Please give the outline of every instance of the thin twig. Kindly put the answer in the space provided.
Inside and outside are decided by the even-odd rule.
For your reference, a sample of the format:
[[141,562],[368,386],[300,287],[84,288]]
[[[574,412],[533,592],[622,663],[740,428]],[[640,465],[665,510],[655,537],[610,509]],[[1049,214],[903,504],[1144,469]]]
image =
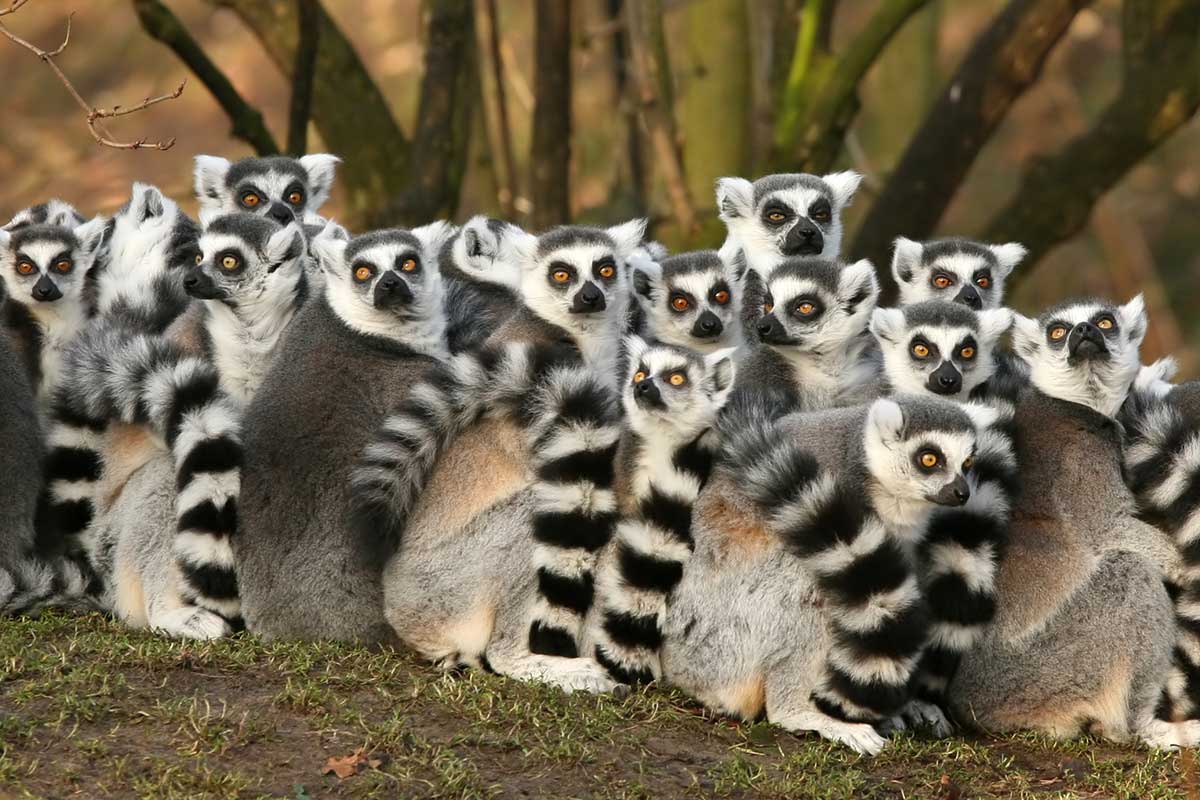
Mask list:
[[[106,119],[128,115],[165,101],[178,98],[186,87],[186,78],[174,92],[156,97],[147,97],[142,102],[130,107],[114,106],[110,109],[94,107],[84,99],[55,61],[53,60],[64,51],[70,40],[72,15],[68,15],[66,33],[61,44],[54,51],[47,51],[17,35],[0,22],[0,34],[31,52],[48,65],[86,115],[86,124],[93,138],[102,145],[115,149],[145,149],[168,150],[175,144],[175,138],[153,143],[144,138],[129,142],[119,142],[110,138],[102,123]],[[0,12],[0,17],[11,14],[21,8],[29,0],[14,0],[7,9]]]

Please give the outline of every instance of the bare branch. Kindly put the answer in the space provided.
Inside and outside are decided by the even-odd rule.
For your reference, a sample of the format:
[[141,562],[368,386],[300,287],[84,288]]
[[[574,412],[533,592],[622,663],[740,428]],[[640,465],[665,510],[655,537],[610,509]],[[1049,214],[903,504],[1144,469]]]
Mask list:
[[[104,127],[103,120],[128,115],[180,96],[185,88],[186,80],[173,92],[156,97],[148,97],[133,107],[115,106],[109,109],[95,107],[86,101],[54,60],[59,55],[65,50],[70,40],[72,14],[67,17],[67,29],[62,43],[54,51],[46,51],[14,33],[0,21],[0,34],[31,52],[48,65],[75,101],[86,114],[86,123],[89,131],[98,144],[115,149],[131,150],[136,149],[153,149],[163,151],[170,149],[175,144],[175,138],[151,143],[144,137],[128,143],[114,140]],[[23,6],[28,0],[14,0],[7,10],[0,12],[0,16],[11,14]]]

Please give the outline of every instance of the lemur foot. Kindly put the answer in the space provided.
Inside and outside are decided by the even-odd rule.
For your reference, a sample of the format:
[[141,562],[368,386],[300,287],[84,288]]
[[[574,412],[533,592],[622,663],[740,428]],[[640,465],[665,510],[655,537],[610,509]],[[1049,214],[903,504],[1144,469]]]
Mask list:
[[516,678],[536,680],[556,686],[567,692],[580,691],[595,694],[616,692],[621,685],[611,678],[605,669],[592,659],[539,655],[530,655],[513,665],[512,669],[499,671]]
[[953,732],[953,726],[941,708],[936,704],[913,698],[890,723],[895,730],[904,730],[908,728],[926,728],[935,738],[945,738]]
[[823,738],[843,744],[860,754],[872,756],[877,755],[888,742],[871,724],[839,721],[815,710],[770,720],[784,728],[796,732],[815,732]]
[[165,612],[151,620],[151,628],[175,638],[203,640],[220,638],[231,633],[231,628],[225,619],[212,611],[195,606],[182,606]]
[[1190,720],[1179,722],[1170,722],[1159,720],[1154,720],[1142,727],[1138,732],[1138,738],[1148,746],[1159,749],[1174,750],[1184,747],[1195,747],[1200,744],[1200,720]]

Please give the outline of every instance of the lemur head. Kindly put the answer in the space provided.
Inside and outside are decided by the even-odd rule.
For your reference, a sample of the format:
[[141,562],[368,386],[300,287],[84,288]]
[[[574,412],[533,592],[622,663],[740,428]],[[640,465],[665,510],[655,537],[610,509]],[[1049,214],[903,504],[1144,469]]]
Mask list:
[[270,218],[240,213],[218,216],[209,223],[199,238],[199,251],[194,257],[194,265],[183,280],[185,291],[195,298],[213,301],[233,309],[250,311],[290,305],[298,287],[303,281],[306,247],[300,223],[293,220],[282,226]]
[[669,430],[678,441],[691,440],[713,425],[733,386],[734,374],[733,347],[704,355],[689,349],[665,344],[650,344],[635,335],[625,341],[629,369],[622,393],[622,399],[627,418],[634,431],[644,436],[655,430]]
[[1142,296],[1138,295],[1124,305],[1119,306],[1104,300],[1085,300],[1069,301],[1044,311],[1036,320],[1016,315],[1013,339],[1015,353],[1030,366],[1030,378],[1034,386],[1046,395],[1084,405],[1106,416],[1114,416],[1124,401],[1139,370],[1139,347],[1147,331],[1148,321]]
[[930,393],[957,400],[967,399],[972,390],[989,379],[995,370],[994,352],[1001,338],[1012,326],[1012,312],[1003,308],[975,311],[961,304],[942,301],[927,301],[899,308],[879,308],[873,312],[870,328],[880,345],[884,371],[894,392],[916,394]]
[[979,430],[995,421],[996,413],[979,404],[964,405],[938,398],[901,396],[876,400],[868,411],[864,440],[867,467],[878,488],[885,496],[902,503],[931,503],[944,506],[961,506],[969,500],[974,479],[972,471]]
[[850,203],[863,176],[846,170],[821,177],[808,174],[777,174],[765,176],[752,183],[744,178],[727,177],[717,180],[716,195],[718,211],[730,234],[743,249],[750,267],[762,269],[763,263],[794,256],[819,256],[833,260],[840,255],[842,232],[841,213]]
[[[0,283],[4,288],[3,295],[28,309],[35,318],[44,319],[69,311],[83,310],[85,306],[84,292],[88,273],[92,269],[103,242],[107,223],[102,216],[86,222],[77,222],[78,214],[68,206],[47,213],[47,205],[19,212],[0,232]],[[39,223],[35,219],[47,220]]]
[[85,218],[71,204],[59,199],[51,200],[32,206],[17,212],[11,220],[4,226],[5,230],[11,231],[30,225],[51,225],[72,228],[84,222]]
[[920,243],[901,237],[895,241],[892,271],[899,286],[901,306],[928,300],[953,300],[976,310],[996,308],[1002,304],[1004,282],[1026,254],[1026,248],[1020,244],[985,245],[961,239],[949,239]]
[[726,264],[715,251],[701,251],[666,257],[659,262],[644,258],[636,259],[632,264],[632,282],[635,294],[647,317],[651,336],[658,341],[707,352],[739,344],[741,336],[738,312],[737,280],[730,265]]
[[311,241],[326,277],[325,286],[326,296],[335,313],[351,328],[363,334],[387,338],[426,352],[445,352],[444,333],[443,287],[438,265],[438,254],[458,229],[446,222],[436,222],[413,230],[393,229],[374,231],[346,240],[330,226]]
[[767,281],[762,314],[755,326],[761,342],[774,346],[785,346],[798,351],[822,355],[843,346],[865,330],[877,301],[878,287],[873,266],[865,259],[843,267],[836,261],[817,258],[792,258],[780,262],[772,271]]
[[453,241],[450,250],[450,263],[470,278],[491,283],[502,283],[515,289],[518,284],[522,261],[536,248],[536,237],[511,223],[479,215],[468,220]]
[[195,192],[200,204],[200,221],[205,224],[216,215],[240,212],[247,212],[268,216],[283,226],[293,219],[304,221],[306,214],[315,213],[328,198],[332,189],[336,165],[341,161],[337,156],[326,154],[310,154],[297,158],[284,156],[252,157],[233,162],[216,156],[196,155],[194,174]]

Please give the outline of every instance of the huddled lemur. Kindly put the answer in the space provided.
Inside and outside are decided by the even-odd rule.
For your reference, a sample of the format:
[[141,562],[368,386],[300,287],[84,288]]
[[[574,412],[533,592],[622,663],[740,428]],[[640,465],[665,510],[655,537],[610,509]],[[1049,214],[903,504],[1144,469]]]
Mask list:
[[790,415],[774,421],[759,421],[723,439],[722,456],[692,513],[695,548],[668,605],[663,632],[662,667],[664,678],[716,710],[743,719],[765,718],[792,731],[813,731],[863,752],[875,753],[885,744],[875,726],[899,714],[909,700],[909,686],[928,639],[929,627],[915,556],[931,512],[941,506],[961,506],[970,496],[970,475],[980,425],[991,423],[992,413],[939,399],[897,396],[867,405]]
[[1025,247],[1017,243],[991,245],[955,238],[919,243],[899,236],[895,241],[892,265],[892,272],[900,291],[900,305],[906,305],[928,300],[954,300],[976,310],[999,308],[1001,303],[1005,281],[1027,253]]
[[1037,319],[1015,318],[1014,351],[1029,364],[1031,386],[1020,395],[1015,418],[1018,461],[1022,466],[1006,555],[999,570],[996,618],[980,642],[965,657],[951,684],[949,697],[957,717],[984,729],[1003,731],[1030,728],[1057,736],[1073,736],[1085,731],[1119,741],[1135,739],[1159,748],[1200,743],[1200,725],[1194,719],[1177,723],[1155,718],[1178,640],[1176,618],[1164,580],[1177,571],[1177,554],[1160,532],[1135,517],[1135,499],[1122,478],[1120,427],[1115,419],[1139,370],[1138,349],[1148,326],[1141,296],[1122,306],[1100,301],[1073,301],[1048,309]]
[[625,344],[630,368],[622,393],[624,424],[616,455],[616,494],[620,520],[611,541],[601,550],[596,569],[596,597],[586,624],[582,653],[594,657],[615,680],[628,684],[648,682],[662,676],[659,658],[667,600],[681,578],[692,548],[691,509],[710,472],[717,444],[715,421],[734,383],[734,347],[704,355],[673,345],[647,343],[635,336]]
[[412,230],[379,230],[348,240],[322,233],[310,242],[325,275],[323,296],[306,305],[246,414],[244,426],[246,461],[238,507],[242,528],[233,542],[245,621],[250,632],[272,639],[331,639],[366,642],[392,641],[394,637],[383,618],[380,547],[363,547],[350,523],[352,502],[347,476],[387,411],[420,384],[434,364],[449,357],[438,254],[455,229],[443,222]]
[[195,157],[194,180],[195,193],[200,205],[199,217],[202,225],[218,215],[244,212],[268,216],[282,226],[295,219],[301,223],[317,221],[315,214],[328,198],[332,190],[336,166],[342,159],[330,154],[310,154],[297,158],[284,156],[252,157],[233,162],[217,156],[199,155]]
[[739,281],[733,267],[715,251],[700,251],[665,257],[658,261],[642,257],[631,262],[635,308],[631,328],[636,334],[654,341],[707,353],[742,345],[742,331],[739,322],[740,296],[738,290]]
[[[181,279],[188,294],[197,300],[159,336],[135,333],[120,325],[102,326],[78,340],[67,357],[69,379],[55,398],[56,427],[50,442],[88,455],[90,463],[104,467],[50,475],[51,513],[84,540],[93,567],[104,582],[104,605],[130,624],[151,626],[179,636],[205,638],[221,635],[238,622],[240,605],[229,540],[235,530],[241,459],[240,411],[257,389],[284,333],[307,295],[306,244],[298,222],[281,226],[268,217],[235,214],[213,217],[200,237]],[[179,267],[146,262],[146,276]]]

